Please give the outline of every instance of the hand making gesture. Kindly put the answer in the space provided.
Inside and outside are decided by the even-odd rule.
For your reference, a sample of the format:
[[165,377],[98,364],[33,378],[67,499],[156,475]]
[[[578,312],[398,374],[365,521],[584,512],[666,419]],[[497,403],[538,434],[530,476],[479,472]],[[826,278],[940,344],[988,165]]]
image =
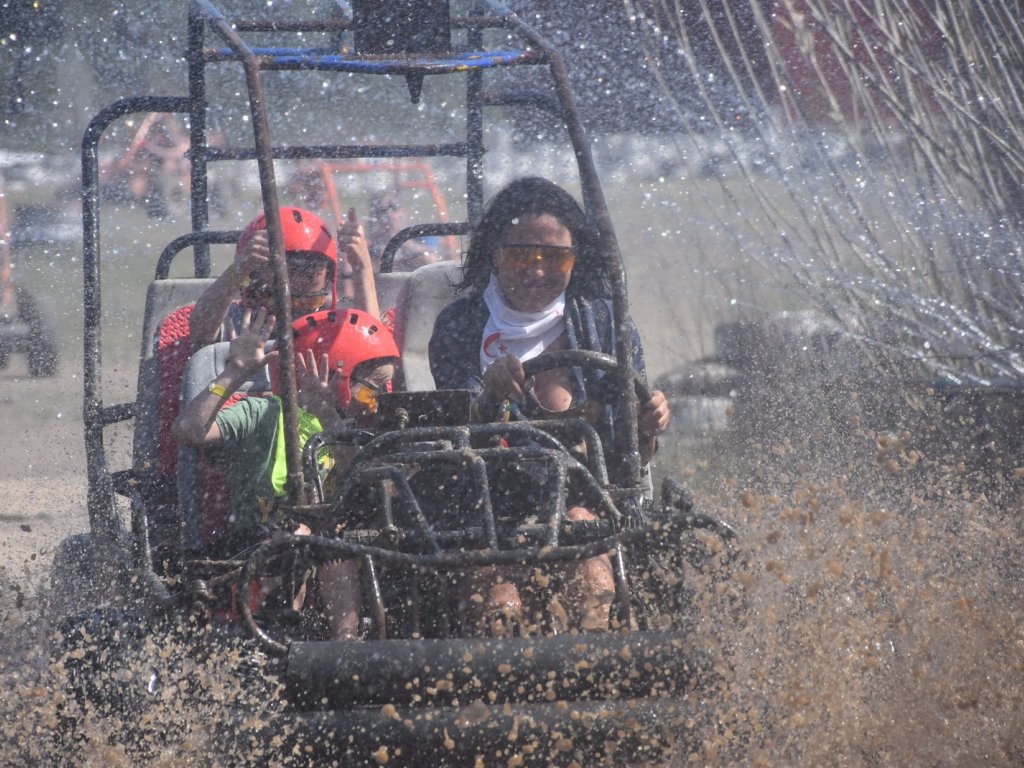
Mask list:
[[253,273],[269,273],[270,246],[266,229],[256,231],[245,247],[236,249],[233,265],[233,270],[236,284],[243,285],[248,281]]
[[322,354],[318,364],[313,351],[307,349],[297,356],[298,403],[300,407],[316,416],[321,422],[325,429],[330,429],[332,424],[340,418],[337,409],[338,398],[335,374],[330,367],[328,354]]
[[202,392],[183,405],[172,427],[172,433],[177,441],[190,445],[201,446],[214,444],[220,441],[221,435],[216,422],[217,414],[228,399],[263,366],[276,360],[279,351],[266,352],[265,348],[275,325],[275,318],[264,308],[259,308],[254,315],[248,308],[244,313],[240,332],[232,335],[229,348],[228,360],[223,372]]
[[367,238],[363,227],[359,221],[355,209],[350,207],[347,215],[347,219],[338,229],[337,238],[338,250],[345,258],[354,276],[364,272],[372,272],[372,265]]
[[365,311],[378,319],[381,315],[377,297],[374,270],[364,229],[360,223],[354,208],[349,208],[346,222],[338,227],[337,242],[340,257],[348,264],[350,281],[345,284],[344,293],[351,301],[351,306]]
[[243,314],[241,332],[235,335],[232,331],[227,366],[233,377],[240,376],[238,384],[244,382],[263,366],[275,359],[278,354],[277,350],[266,352],[265,347],[272,334],[276,321],[275,317],[269,314],[266,308],[260,307],[253,317],[253,311],[247,308]]

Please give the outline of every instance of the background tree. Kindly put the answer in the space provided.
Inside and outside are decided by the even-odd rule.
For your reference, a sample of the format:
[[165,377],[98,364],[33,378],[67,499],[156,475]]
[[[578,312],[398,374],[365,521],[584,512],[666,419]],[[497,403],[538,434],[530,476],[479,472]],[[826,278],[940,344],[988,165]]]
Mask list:
[[[756,211],[744,211],[766,222],[758,239],[738,243],[752,262],[797,284],[805,297],[858,335],[872,352],[896,365],[912,359],[928,370],[956,381],[989,384],[997,380],[1024,381],[1021,275],[1024,163],[1024,36],[1021,3],[944,0],[748,0],[738,3],[698,0],[684,5],[660,0],[626,0],[630,15],[644,36],[648,62],[668,82],[674,75],[659,52],[668,38],[676,44],[700,96],[756,202]],[[717,104],[698,67],[710,41],[744,113],[760,116],[745,134],[734,129],[731,111]],[[786,200],[765,192],[764,177],[781,181]],[[751,153],[751,143],[771,148],[769,152]],[[758,33],[753,35],[743,19],[753,19]]]

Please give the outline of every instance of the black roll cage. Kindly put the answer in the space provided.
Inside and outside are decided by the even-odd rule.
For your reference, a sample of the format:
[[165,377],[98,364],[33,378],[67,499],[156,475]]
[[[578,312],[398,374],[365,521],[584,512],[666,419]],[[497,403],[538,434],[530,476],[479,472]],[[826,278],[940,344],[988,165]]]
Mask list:
[[[256,159],[275,275],[275,291],[280,328],[290,328],[291,316],[286,267],[282,252],[274,159],[317,158],[448,156],[465,158],[468,221],[410,227],[396,235],[388,245],[383,260],[385,272],[403,240],[426,234],[465,234],[479,219],[483,210],[483,110],[485,106],[531,105],[560,112],[577,162],[584,206],[599,241],[598,256],[606,260],[612,291],[613,320],[618,331],[615,355],[621,370],[629,370],[633,356],[624,269],[612,223],[582,122],[571,92],[563,59],[551,44],[502,4],[489,0],[478,0],[475,15],[450,17],[451,27],[465,30],[469,52],[484,52],[484,30],[501,28],[526,42],[523,51],[489,51],[487,55],[500,58],[492,66],[547,66],[553,82],[554,99],[544,94],[514,92],[495,94],[484,90],[484,66],[452,52],[399,54],[389,57],[348,53],[325,55],[323,50],[289,49],[288,55],[253,47],[243,36],[246,32],[347,31],[352,25],[344,20],[300,21],[229,19],[209,0],[190,0],[188,19],[188,96],[140,96],[121,99],[101,110],[88,124],[81,145],[82,183],[84,326],[83,414],[88,484],[88,511],[92,533],[111,541],[121,532],[114,506],[116,476],[108,468],[104,439],[105,427],[136,417],[135,403],[105,404],[101,390],[102,375],[99,141],[117,119],[140,112],[178,113],[189,116],[191,175],[190,204],[191,232],[174,240],[159,257],[154,279],[167,279],[172,258],[184,248],[192,246],[194,277],[210,277],[209,245],[237,242],[239,231],[209,231],[208,169],[211,162]],[[414,83],[425,75],[466,74],[466,140],[437,145],[400,145],[276,146],[272,144],[262,72],[282,69],[318,71],[355,71],[406,76],[415,101]],[[206,70],[210,65],[235,61],[244,69],[254,141],[252,147],[210,147],[207,140]],[[299,446],[295,373],[289,333],[281,336],[282,397],[285,409],[288,502],[306,503]],[[630,488],[640,486],[641,468],[636,420],[638,400],[629,377],[623,376],[618,401],[629,429],[615,431],[618,466],[609,468],[613,484]],[[221,48],[207,47],[208,36],[220,42]]]

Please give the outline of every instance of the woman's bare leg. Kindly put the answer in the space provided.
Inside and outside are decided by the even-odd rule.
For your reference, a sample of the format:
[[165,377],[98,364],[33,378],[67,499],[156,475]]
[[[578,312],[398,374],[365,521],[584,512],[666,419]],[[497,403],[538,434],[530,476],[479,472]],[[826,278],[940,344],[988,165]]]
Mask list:
[[519,591],[515,584],[506,577],[499,568],[488,566],[474,569],[463,583],[460,605],[464,620],[474,634],[501,635],[510,633],[512,622],[521,622],[523,609]]

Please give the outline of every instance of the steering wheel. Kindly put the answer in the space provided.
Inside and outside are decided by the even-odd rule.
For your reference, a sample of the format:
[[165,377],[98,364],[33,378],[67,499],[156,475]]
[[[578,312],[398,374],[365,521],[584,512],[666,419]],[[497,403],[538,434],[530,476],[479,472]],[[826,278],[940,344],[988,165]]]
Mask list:
[[[523,363],[524,374],[528,378],[551,369],[579,367],[584,369],[605,371],[607,375],[587,388],[587,399],[606,405],[613,404],[620,388],[621,375],[617,360],[614,356],[597,351],[573,349],[566,349],[549,352],[545,352]],[[630,369],[629,373],[637,395],[639,408],[650,400],[650,392],[646,383],[636,371]],[[536,401],[535,395],[532,400]]]

